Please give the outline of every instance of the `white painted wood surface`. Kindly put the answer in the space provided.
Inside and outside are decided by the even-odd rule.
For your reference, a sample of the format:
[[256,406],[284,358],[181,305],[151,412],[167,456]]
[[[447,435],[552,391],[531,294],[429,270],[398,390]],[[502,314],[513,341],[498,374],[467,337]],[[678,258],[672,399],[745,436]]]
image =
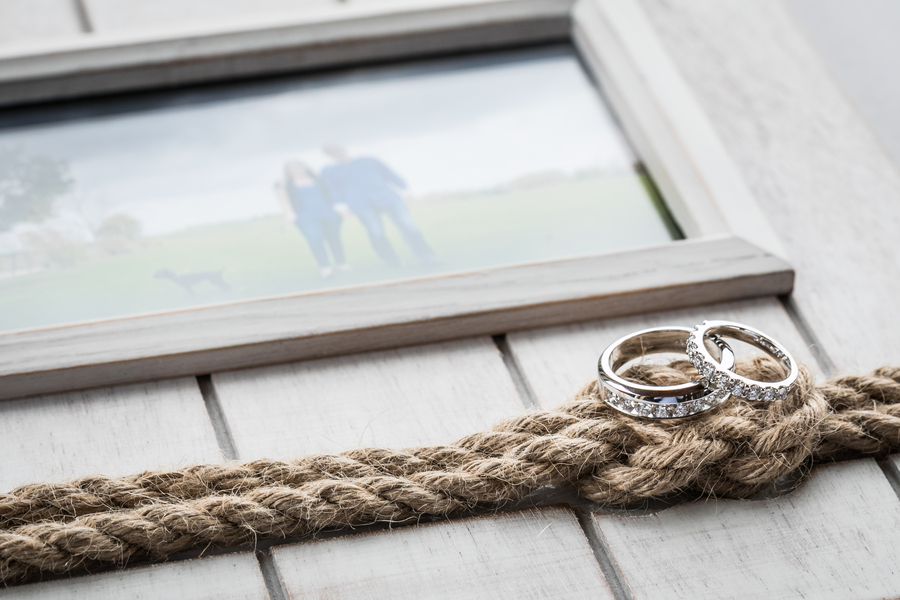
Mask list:
[[[773,298],[720,304],[675,311],[667,311],[510,334],[507,339],[516,361],[540,405],[547,408],[559,405],[586,382],[595,378],[599,356],[608,345],[623,336],[641,329],[667,325],[692,326],[708,319],[726,319],[745,323],[769,334],[786,346],[797,359],[819,372],[815,360],[778,300]],[[738,353],[742,348],[736,343],[733,348]]]
[[896,277],[900,246],[896,242],[900,224],[900,173],[852,102],[835,81],[827,66],[780,0],[640,0],[669,53],[676,62],[787,249],[799,276],[793,298],[839,371],[851,373],[900,362],[900,321],[896,317],[900,287],[900,278]]
[[231,555],[197,559],[134,569],[122,572],[80,577],[72,579],[26,585],[0,591],[0,596],[5,600],[63,599],[70,600],[153,600],[157,599],[210,600],[269,600],[269,595],[253,553],[245,552]]
[[713,301],[789,292],[794,273],[783,260],[738,238],[725,236],[673,242],[648,248],[355,287],[84,324],[0,334],[0,399],[50,392],[217,371],[495,333],[593,318]]
[[159,467],[221,461],[221,455],[196,381],[193,377],[120,387],[104,388],[0,403],[0,492],[8,491],[22,484],[41,481],[56,481],[91,474],[123,475]]
[[79,37],[82,33],[78,17],[72,0],[1,0],[0,5],[0,47],[13,43],[33,43],[37,41],[54,41],[60,39]]
[[896,598],[900,592],[900,546],[895,542],[900,526],[900,501],[873,460],[861,460],[819,467],[801,488],[786,496],[765,501],[699,501],[674,507],[653,515],[640,517],[603,514],[594,514],[607,546],[611,550],[634,599],[807,598],[844,600],[850,598]]
[[449,443],[467,434],[479,431],[499,420],[522,412],[524,407],[498,351],[490,338],[483,338],[217,374],[212,379],[240,458],[247,459],[264,457],[291,458],[317,452],[337,452],[363,446],[382,446],[396,448],[433,443]]
[[357,598],[415,600],[422,598],[449,599],[512,599],[535,598],[600,599],[612,597],[589,545],[573,513],[560,507],[515,512],[346,537],[277,548],[274,553],[290,600],[325,598],[332,600]]
[[896,163],[900,163],[900,101],[900,78],[890,75],[900,71],[900,38],[896,35],[900,26],[900,3],[893,0],[786,0],[786,4],[827,62],[829,67],[872,127],[873,131],[887,148]]

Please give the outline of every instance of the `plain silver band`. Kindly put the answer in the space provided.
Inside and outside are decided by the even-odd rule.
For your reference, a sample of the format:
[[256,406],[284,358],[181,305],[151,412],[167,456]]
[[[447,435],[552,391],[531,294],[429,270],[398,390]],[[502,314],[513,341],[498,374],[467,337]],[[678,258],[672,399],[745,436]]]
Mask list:
[[[706,321],[695,327],[690,336],[687,350],[693,364],[712,387],[752,400],[772,401],[785,398],[797,380],[799,373],[797,362],[783,346],[765,333],[748,326],[735,322],[714,320]],[[762,350],[779,361],[788,373],[786,378],[777,382],[763,382],[750,379],[734,373],[709,352],[706,340],[719,337],[742,341]]]
[[[606,403],[615,408],[630,415],[659,419],[686,417],[707,410],[726,400],[729,394],[705,388],[703,381],[695,381],[669,386],[651,386],[628,381],[617,374],[618,369],[631,360],[650,354],[667,352],[686,353],[686,346],[692,329],[684,327],[659,327],[636,332],[623,337],[606,348],[598,362],[598,378]],[[734,355],[727,343],[711,338],[712,348],[716,353],[723,367],[734,365]]]

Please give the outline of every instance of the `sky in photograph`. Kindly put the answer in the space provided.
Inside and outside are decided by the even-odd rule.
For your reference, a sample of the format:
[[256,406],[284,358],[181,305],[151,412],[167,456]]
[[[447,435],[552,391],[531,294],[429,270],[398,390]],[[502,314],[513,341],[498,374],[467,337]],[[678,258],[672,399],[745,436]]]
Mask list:
[[573,52],[567,49],[528,51],[498,59],[472,58],[433,62],[426,66],[396,66],[295,81],[259,84],[259,89],[239,97],[212,99],[196,91],[197,103],[0,131],[0,145],[13,145],[27,152],[66,160],[76,184],[70,196],[60,202],[62,213],[76,208],[96,221],[111,214],[126,213],[140,220],[145,235],[157,235],[195,226],[279,213],[272,190],[287,158],[298,157],[318,169],[329,163],[320,149],[323,143],[343,144],[352,155],[377,155],[406,179],[412,196],[490,189],[528,174],[550,171],[569,172],[598,168],[616,172],[628,171],[635,159]]

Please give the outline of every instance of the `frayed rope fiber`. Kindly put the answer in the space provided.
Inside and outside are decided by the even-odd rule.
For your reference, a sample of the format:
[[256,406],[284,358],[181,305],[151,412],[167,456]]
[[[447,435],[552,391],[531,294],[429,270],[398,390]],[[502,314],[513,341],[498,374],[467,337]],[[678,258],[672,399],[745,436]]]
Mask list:
[[[63,483],[28,484],[0,497],[0,582],[8,584],[33,579],[41,574],[73,572],[145,558],[160,559],[177,552],[213,544],[224,546],[244,544],[262,538],[299,536],[327,529],[382,522],[412,522],[424,516],[444,516],[464,510],[497,506],[521,499],[543,485],[569,484],[588,500],[607,505],[621,505],[679,492],[697,492],[726,497],[748,497],[807,463],[885,454],[900,448],[900,367],[885,367],[863,376],[848,376],[818,386],[805,366],[789,398],[769,404],[733,398],[717,409],[690,419],[645,422],[620,414],[602,403],[596,382],[587,385],[559,409],[526,413],[448,445],[415,447],[399,451],[376,448],[357,449],[333,455],[314,455],[288,461],[262,460],[191,466],[182,469],[151,471],[124,477],[89,476]],[[659,384],[681,383],[698,376],[689,362],[680,361],[664,366],[642,365],[625,374],[634,379]],[[736,371],[755,380],[772,381],[782,378],[778,364],[760,357],[739,363]]]

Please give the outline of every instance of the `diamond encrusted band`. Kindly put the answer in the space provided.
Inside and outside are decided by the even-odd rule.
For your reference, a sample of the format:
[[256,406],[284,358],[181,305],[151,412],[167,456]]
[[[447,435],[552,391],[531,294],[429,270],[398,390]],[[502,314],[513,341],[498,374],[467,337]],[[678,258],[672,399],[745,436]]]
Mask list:
[[[711,388],[729,393],[749,400],[772,401],[783,399],[787,396],[798,377],[799,373],[796,361],[783,346],[766,334],[743,324],[726,321],[705,321],[692,331],[688,340],[687,351],[691,361],[705,381]],[[733,339],[745,342],[762,350],[778,360],[788,374],[786,378],[777,382],[762,382],[749,379],[734,373],[724,364],[710,353],[706,340],[715,340],[721,338]]]
[[[615,409],[632,416],[656,419],[670,419],[691,416],[713,408],[728,399],[729,392],[704,387],[700,380],[672,386],[652,386],[631,382],[618,375],[617,371],[629,361],[650,354],[671,352],[684,353],[692,329],[681,327],[661,327],[640,331],[621,338],[612,344],[603,352],[598,363],[598,378],[605,402]],[[713,345],[706,351],[716,353],[723,368],[733,367],[734,355],[729,346],[722,340],[711,340]]]

